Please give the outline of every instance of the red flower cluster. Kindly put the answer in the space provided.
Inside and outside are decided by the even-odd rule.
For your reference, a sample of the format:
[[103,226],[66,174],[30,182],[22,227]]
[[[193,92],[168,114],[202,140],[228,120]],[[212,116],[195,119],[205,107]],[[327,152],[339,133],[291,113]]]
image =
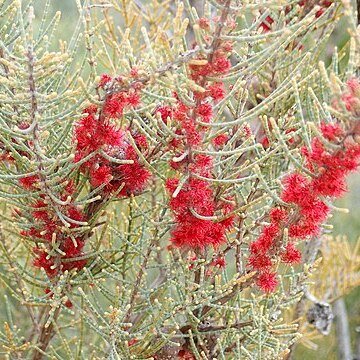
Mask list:
[[39,179],[40,178],[36,175],[34,175],[30,176],[24,177],[19,180],[19,184],[24,188],[28,190],[34,190],[34,186],[35,184]]
[[[232,222],[227,219],[223,221],[217,222],[210,220],[202,220],[192,214],[191,210],[202,216],[214,216],[216,208],[212,189],[206,181],[193,178],[191,178],[183,187],[177,195],[170,200],[170,207],[173,212],[177,223],[171,233],[171,241],[177,246],[181,247],[185,246],[193,248],[202,248],[210,245],[217,246],[225,241],[225,231],[231,226]],[[174,179],[168,179],[166,186],[170,194],[174,194],[179,184],[178,180]],[[223,205],[222,209],[225,214],[229,207]]]
[[[129,93],[122,92],[108,96],[105,102],[103,110],[103,114],[97,115],[98,109],[93,105],[83,111],[88,114],[76,124],[74,135],[76,142],[75,162],[81,162],[81,171],[89,175],[91,186],[96,187],[103,185],[106,192],[117,192],[124,182],[125,185],[117,196],[128,196],[143,191],[149,179],[151,174],[141,163],[139,158],[134,148],[130,143],[126,131],[122,130],[111,124],[110,118],[120,116],[123,110],[127,106],[134,106],[139,102],[136,93]],[[134,133],[132,135],[139,150],[145,150],[147,147],[146,137],[138,134]],[[118,164],[115,160],[132,160],[133,164]],[[103,86],[110,81],[111,78],[105,77]],[[115,159],[113,162],[111,158]]]
[[[204,60],[205,64],[192,64],[189,66],[191,71],[191,78],[199,84],[205,85],[208,92],[204,96],[213,96],[215,100],[222,99],[221,95],[224,95],[220,89],[223,89],[223,83],[214,83],[211,88],[209,83],[204,83],[205,77],[210,76],[220,76],[224,74],[228,73],[231,67],[231,63],[226,54],[232,51],[232,47],[231,43],[227,42],[222,42],[213,54],[211,59],[200,56],[196,60]],[[218,89],[215,91],[213,90]]]
[[[189,65],[191,77],[195,82],[204,88],[205,92],[193,92],[194,106],[188,106],[181,102],[178,96],[174,93],[177,103],[173,108],[163,106],[156,109],[165,123],[168,116],[178,122],[177,134],[183,135],[183,139],[174,139],[170,145],[175,150],[177,158],[169,162],[171,167],[190,178],[181,186],[176,178],[168,179],[166,186],[171,196],[170,205],[177,223],[171,233],[171,242],[177,246],[195,248],[202,248],[209,245],[217,246],[225,241],[225,232],[232,225],[233,217],[229,217],[223,221],[215,222],[209,219],[201,219],[201,217],[213,217],[218,210],[225,215],[232,211],[232,204],[216,201],[212,189],[207,181],[198,179],[191,175],[198,174],[205,177],[211,177],[212,158],[208,156],[191,154],[191,148],[201,147],[203,134],[208,129],[197,122],[208,123],[212,120],[213,112],[212,102],[220,100],[225,96],[225,90],[222,82],[211,82],[206,79],[207,76],[219,76],[229,71],[231,64],[226,55],[231,49],[230,43],[223,43],[216,50],[211,57],[198,57],[202,62]],[[228,139],[227,135],[220,136],[214,143],[225,144]],[[180,156],[186,152],[186,156]],[[202,23],[206,23],[203,18]]]
[[[333,2],[332,0],[318,0],[314,3],[312,0],[310,5],[311,9],[314,5],[316,5],[320,6],[320,9],[315,13],[315,17],[318,18],[323,15],[323,14],[327,8],[331,6]],[[259,28],[260,30],[261,28],[264,33],[271,31],[272,24],[274,23],[274,19],[270,16],[268,15],[263,22],[260,23]],[[299,6],[303,8],[309,5],[309,1],[307,0],[300,0],[298,3]],[[286,6],[285,9],[285,14],[289,13],[291,9],[291,6]],[[307,10],[309,10],[308,7]]]
[[[359,117],[360,115],[360,84],[357,78],[351,78],[346,83],[347,87],[346,91],[342,94],[341,99],[345,106],[348,111],[352,112],[355,116]],[[334,104],[336,108],[338,107],[335,100],[335,104]]]
[[227,134],[218,134],[213,140],[213,144],[218,147],[222,146],[228,142],[229,138]]
[[[325,9],[331,6],[333,2],[332,0],[318,0],[315,4],[321,7],[320,8],[317,12],[316,11],[315,17],[318,18],[324,14]],[[300,6],[306,6],[309,1],[307,0],[302,0],[298,2]]]
[[187,350],[180,350],[178,353],[178,359],[189,360],[195,360],[195,358],[193,354]]
[[259,28],[262,29],[263,33],[264,31],[265,33],[270,31],[271,30],[271,26],[274,22],[274,21],[270,16],[266,16],[265,21],[260,24]]
[[[31,238],[36,242],[44,244],[44,247],[37,246],[33,248],[36,258],[33,263],[35,267],[44,268],[48,276],[52,277],[63,271],[76,268],[80,271],[86,264],[86,260],[70,260],[73,258],[81,257],[83,254],[82,250],[85,244],[83,237],[73,237],[66,235],[62,229],[64,225],[54,211],[49,208],[44,195],[40,195],[41,200],[36,201],[31,205],[34,209],[31,214],[36,221],[36,225],[32,226],[29,230],[24,230],[19,233],[23,236]],[[85,216],[79,208],[71,204],[60,206],[58,204],[59,210],[66,217],[71,229],[80,226],[75,222],[82,222],[86,221]],[[60,199],[64,201],[68,196],[72,196],[75,189],[71,180],[66,186],[60,195]],[[30,182],[32,190],[39,190],[35,187],[34,182],[20,181],[26,189]],[[53,246],[55,241],[58,251]]]
[[[272,209],[270,213],[270,224],[264,227],[258,239],[250,245],[249,266],[258,273],[257,285],[267,292],[274,291],[277,282],[275,273],[271,272],[274,258],[280,256],[281,261],[288,264],[300,262],[301,255],[294,245],[296,240],[303,239],[318,234],[320,225],[327,217],[329,209],[322,199],[324,197],[338,198],[346,190],[345,181],[346,175],[357,168],[360,157],[360,145],[346,145],[343,141],[346,135],[343,129],[335,124],[322,124],[321,129],[322,135],[328,140],[340,146],[339,150],[333,151],[326,149],[325,145],[317,138],[313,140],[311,150],[304,148],[302,152],[306,160],[306,167],[317,176],[308,178],[296,172],[289,175],[283,182],[284,188],[281,194],[281,198],[284,202],[294,205],[294,207],[277,207]],[[285,227],[288,229],[289,242],[284,249],[281,243]]]

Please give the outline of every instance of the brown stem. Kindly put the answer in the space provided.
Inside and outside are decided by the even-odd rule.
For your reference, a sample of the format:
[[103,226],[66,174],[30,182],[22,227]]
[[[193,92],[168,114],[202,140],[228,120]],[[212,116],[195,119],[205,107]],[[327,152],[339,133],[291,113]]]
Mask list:
[[45,317],[42,325],[40,334],[38,340],[38,346],[39,350],[35,348],[35,351],[33,355],[33,360],[39,360],[43,359],[43,354],[46,350],[51,340],[55,334],[54,324],[57,320],[60,314],[61,309],[59,306],[55,311],[53,317],[50,323],[51,324],[47,324],[52,315],[51,312],[51,307],[49,306],[46,311]]

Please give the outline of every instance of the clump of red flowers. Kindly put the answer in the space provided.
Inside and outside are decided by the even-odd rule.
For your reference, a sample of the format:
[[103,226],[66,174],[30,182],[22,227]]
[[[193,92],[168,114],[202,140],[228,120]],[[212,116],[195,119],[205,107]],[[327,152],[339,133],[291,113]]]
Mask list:
[[[81,164],[80,168],[83,173],[88,175],[91,185],[95,187],[103,186],[103,190],[108,193],[116,193],[121,197],[139,193],[144,190],[151,175],[141,162],[135,148],[131,144],[129,138],[131,132],[119,128],[112,123],[111,118],[122,116],[123,110],[127,107],[133,107],[139,105],[139,98],[137,93],[132,89],[127,92],[120,92],[107,96],[102,110],[99,110],[94,104],[84,110],[85,116],[75,125],[74,137],[76,142],[75,161]],[[134,138],[136,146],[141,150],[147,150],[147,139],[142,135],[132,132],[131,136]],[[103,75],[101,83],[102,88],[113,80],[107,75]],[[128,160],[130,163],[119,164],[119,160]]]
[[[119,196],[128,196],[143,191],[150,177],[150,173],[141,162],[136,151],[145,151],[147,147],[146,137],[129,129],[120,129],[112,123],[112,118],[122,116],[124,109],[138,106],[140,102],[138,90],[130,89],[131,90],[106,95],[103,107],[100,109],[93,104],[84,110],[84,117],[75,124],[74,137],[76,144],[74,161],[80,165],[80,170],[89,177],[90,183],[93,188],[101,187],[106,194],[115,193]],[[37,245],[33,250],[35,255],[34,266],[45,270],[49,278],[67,270],[82,269],[86,264],[86,259],[78,259],[84,255],[83,250],[85,243],[84,235],[70,235],[64,228],[75,228],[86,224],[86,216],[80,208],[67,201],[68,197],[72,198],[76,189],[71,180],[58,195],[60,203],[49,203],[53,201],[45,194],[40,192],[40,198],[31,204],[32,210],[31,214],[36,223],[27,229],[22,231],[21,235],[31,238]],[[20,178],[19,185],[28,190],[37,191],[41,190],[39,175],[32,175]],[[113,82],[118,82],[122,79],[113,79],[107,75],[102,75],[99,86],[107,91]],[[130,135],[135,143],[130,142]],[[136,75],[133,70],[132,75]]]
[[[84,255],[83,250],[85,242],[82,236],[72,236],[63,231],[65,225],[60,219],[55,211],[49,206],[45,195],[41,194],[40,199],[31,204],[32,210],[31,214],[36,223],[27,230],[22,230],[20,234],[25,237],[29,237],[38,245],[33,248],[34,253],[36,257],[33,263],[35,267],[43,268],[49,277],[53,277],[58,274],[67,270],[77,269],[80,270],[86,265],[86,260],[82,260],[74,259]],[[66,205],[57,205],[58,211],[62,213],[67,222],[67,227],[71,228],[75,228],[79,227],[79,223],[87,221],[85,215],[81,209],[70,203]],[[69,196],[73,196],[74,188],[72,181],[69,181],[60,194],[59,198],[64,201]],[[21,181],[22,179],[18,182],[26,189],[31,182],[31,189],[38,190],[35,185],[35,181]]]
[[[323,199],[327,197],[337,198],[343,194],[346,189],[345,180],[348,173],[357,169],[360,156],[360,144],[347,144],[343,141],[349,135],[337,124],[322,124],[320,129],[324,138],[338,146],[337,150],[329,150],[318,138],[314,139],[311,145],[311,149],[303,148],[302,152],[305,158],[307,169],[314,173],[315,177],[307,177],[297,172],[290,174],[283,182],[284,187],[280,198],[291,206],[281,206],[273,208],[270,213],[270,224],[264,227],[258,239],[250,245],[249,267],[258,272],[257,285],[266,292],[270,292],[274,290],[277,284],[276,275],[271,269],[278,256],[283,263],[292,264],[300,261],[301,255],[295,246],[296,241],[304,239],[319,233],[321,225],[327,217],[329,210]],[[284,247],[282,243],[285,229],[288,231],[288,242]]]
[[[309,12],[316,4],[319,8],[315,14],[315,18],[319,18],[320,17],[324,14],[325,10],[331,6],[333,2],[333,0],[318,0],[314,2],[315,1],[304,0],[300,0],[298,3],[301,9],[305,9],[307,14],[308,10]],[[259,27],[262,31],[264,33],[270,32],[272,30],[272,26],[274,22],[274,19],[269,15],[268,14],[263,22],[260,23]],[[291,10],[291,6],[286,6],[285,9],[285,14],[288,14]]]
[[[341,100],[345,106],[347,111],[351,112],[355,117],[359,117],[360,115],[360,84],[357,78],[351,78],[346,83],[347,87],[345,91],[341,96]],[[334,102],[334,106],[335,108],[339,108],[337,101],[336,99]]]
[[[227,216],[233,209],[232,203],[221,201],[216,199],[212,188],[207,180],[197,178],[196,174],[206,178],[212,178],[212,157],[199,154],[192,154],[192,149],[201,149],[203,136],[207,129],[205,123],[211,122],[213,115],[213,107],[212,103],[222,99],[225,95],[224,84],[220,81],[208,81],[206,76],[220,76],[230,70],[231,64],[226,53],[232,48],[229,43],[221,43],[211,56],[206,57],[200,56],[196,59],[200,62],[189,64],[191,78],[206,91],[202,92],[192,92],[195,106],[190,106],[183,103],[177,94],[173,94],[178,103],[173,107],[163,106],[156,109],[165,123],[168,116],[177,122],[178,127],[176,133],[183,138],[171,141],[171,146],[175,153],[175,157],[170,162],[171,167],[187,178],[183,183],[175,177],[168,179],[166,186],[170,195],[170,207],[174,215],[176,223],[171,232],[171,241],[176,247],[203,248],[207,246],[217,246],[225,242],[225,233],[231,227],[233,220],[232,216],[225,217],[222,221],[213,220],[217,213]],[[214,139],[214,146],[224,145],[229,138],[225,134]],[[203,18],[200,23],[207,25]]]
[[194,248],[203,248],[210,245],[217,246],[225,241],[225,232],[230,226],[232,222],[226,221],[215,222],[212,220],[202,219],[195,216],[193,211],[203,217],[210,217],[215,215],[216,205],[214,199],[213,192],[209,185],[206,181],[193,178],[191,178],[182,188],[176,196],[173,195],[179,185],[179,181],[175,179],[169,179],[166,185],[169,192],[172,197],[170,201],[170,207],[174,214],[176,224],[171,233],[171,241],[177,246],[183,247],[184,246]]
[[183,349],[178,352],[178,359],[189,360],[195,360],[195,358],[193,354],[187,350],[183,350]]

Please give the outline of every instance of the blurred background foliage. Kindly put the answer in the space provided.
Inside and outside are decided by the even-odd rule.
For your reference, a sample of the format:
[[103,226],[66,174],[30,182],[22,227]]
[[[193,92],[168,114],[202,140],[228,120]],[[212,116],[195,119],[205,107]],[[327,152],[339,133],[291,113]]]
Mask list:
[[[333,236],[344,235],[352,242],[355,243],[360,235],[360,203],[359,174],[355,173],[348,181],[349,187],[349,192],[335,204],[337,207],[349,209],[349,213],[339,212],[334,212],[333,217],[330,222],[333,224]],[[318,350],[307,349],[304,345],[299,345],[296,350],[295,359],[315,359],[320,360],[325,359],[329,360],[334,359],[338,359],[335,326],[332,326],[331,333],[327,336],[320,336],[315,342],[318,346]],[[58,27],[58,33],[61,37],[61,40],[69,39],[75,27],[78,18],[78,14],[75,0],[52,0],[51,5],[50,14],[54,14],[60,10],[62,14]],[[346,302],[354,354],[359,356],[360,354],[356,354],[356,339],[360,336],[355,329],[360,328],[360,289],[359,287],[346,296]],[[344,30],[346,27],[343,21],[338,27],[332,36],[332,40],[324,55],[325,63],[329,61],[335,47],[341,49],[347,41],[348,35]],[[43,10],[43,0],[35,1],[35,22],[39,23],[41,19],[41,14]],[[58,48],[58,43],[54,42],[54,49]],[[142,1],[146,4],[146,0]]]

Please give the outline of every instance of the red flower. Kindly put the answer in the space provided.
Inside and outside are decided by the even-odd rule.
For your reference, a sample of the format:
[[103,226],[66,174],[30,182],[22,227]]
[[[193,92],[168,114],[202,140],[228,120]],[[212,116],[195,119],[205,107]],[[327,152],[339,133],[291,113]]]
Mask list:
[[277,283],[278,285],[277,274],[274,272],[269,272],[267,271],[260,274],[257,279],[257,284],[264,292],[268,293],[272,292],[276,289]]
[[295,247],[293,243],[288,243],[284,252],[282,253],[281,258],[284,263],[290,264],[299,263],[301,259],[301,252],[297,249]]
[[213,140],[214,145],[217,146],[221,146],[227,143],[227,142],[229,138],[227,134],[220,134],[216,136]]
[[209,19],[202,17],[198,20],[198,23],[201,29],[208,30],[210,28],[210,24]]
[[90,173],[90,182],[93,187],[97,187],[104,184],[108,183],[112,178],[112,172],[110,167],[105,165],[101,166],[96,169],[92,169]]
[[194,360],[196,359],[192,353],[191,353],[187,350],[180,350],[178,353],[178,359],[189,360]]
[[49,220],[49,216],[47,208],[47,204],[43,201],[41,200],[39,200],[32,204],[32,207],[36,209],[41,208],[46,208],[42,210],[34,210],[32,213],[32,214],[36,220],[46,221]]
[[272,262],[270,257],[267,255],[263,253],[258,253],[260,254],[253,255],[249,257],[248,262],[250,266],[251,266],[253,270],[262,270],[270,268],[272,266]]
[[259,29],[260,27],[263,31],[264,32],[269,32],[271,30],[271,26],[274,22],[274,20],[269,16],[268,15],[265,19],[265,21],[260,24]]
[[103,88],[108,82],[112,81],[112,77],[107,74],[102,74],[101,77],[100,81],[99,86]]
[[208,103],[204,102],[206,103],[201,103],[196,109],[198,114],[202,117],[202,121],[207,122],[209,122],[212,116],[212,106]]
[[285,221],[287,221],[288,217],[288,214],[286,210],[281,208],[280,208],[276,207],[278,208],[273,208],[270,212],[270,219],[271,219],[273,223],[279,223]]
[[34,190],[34,184],[38,182],[39,180],[39,176],[37,175],[34,175],[25,177],[19,179],[19,184],[23,187],[28,190]]
[[64,304],[64,306],[68,308],[72,308],[73,307],[73,303],[68,299]]
[[119,187],[123,181],[125,184],[123,188],[119,194],[119,196],[128,196],[131,194],[136,194],[144,190],[152,174],[140,163],[137,155],[133,147],[129,146],[126,151],[125,158],[135,161],[133,164],[127,164],[119,165],[116,169],[117,175],[119,178]]
[[57,274],[59,269],[54,266],[54,262],[53,258],[49,257],[47,253],[43,250],[37,247],[33,248],[34,253],[36,256],[35,260],[33,262],[34,266],[39,268],[43,268],[49,277],[53,277]]
[[209,86],[209,92],[211,97],[215,100],[220,100],[224,98],[225,96],[225,92],[223,83],[219,82],[216,82]]
[[224,268],[226,264],[225,259],[223,256],[218,256],[213,260],[212,265],[215,266],[216,266],[220,268]]
[[320,129],[324,137],[330,141],[333,141],[343,136],[344,134],[343,130],[341,128],[338,124],[328,124],[322,123],[320,127]]
[[136,107],[140,105],[140,99],[138,94],[134,92],[130,92],[127,96],[127,104],[132,107]]
[[220,74],[226,73],[230,70],[231,66],[231,64],[230,60],[224,57],[219,57],[213,62],[212,67],[214,72]]
[[160,113],[162,121],[163,120],[166,124],[167,117],[172,118],[173,112],[172,108],[168,106],[159,106],[155,111],[156,113]]

